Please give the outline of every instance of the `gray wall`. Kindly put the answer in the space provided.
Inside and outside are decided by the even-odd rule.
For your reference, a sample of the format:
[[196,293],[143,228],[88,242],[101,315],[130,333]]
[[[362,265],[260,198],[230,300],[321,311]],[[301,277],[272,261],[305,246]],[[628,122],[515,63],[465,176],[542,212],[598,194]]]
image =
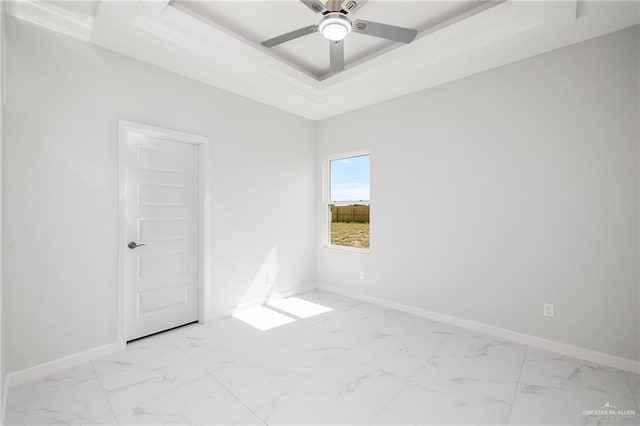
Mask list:
[[[212,178],[207,189],[212,199],[212,312],[228,309],[268,292],[258,273],[277,251],[278,279],[274,291],[284,291],[314,282],[317,258],[318,282],[485,323],[638,360],[639,201],[638,96],[639,43],[637,27],[510,65],[466,79],[317,123],[299,118],[23,22],[7,20],[7,67],[4,218],[4,351],[9,372],[112,342],[116,339],[117,121],[124,119],[211,137]],[[372,249],[369,256],[320,248],[315,259],[316,234],[321,228],[315,169],[324,155],[369,148],[372,155]],[[556,318],[542,317],[542,302],[555,302]],[[358,280],[359,270],[367,271],[366,280]],[[412,210],[395,208],[410,203]]]
[[5,245],[4,304],[6,324],[6,359],[9,372],[116,341],[117,314],[118,120],[122,119],[207,136],[212,140],[210,181],[206,189],[213,206],[210,219],[212,248],[211,311],[221,311],[265,295],[270,289],[259,271],[276,246],[278,275],[273,291],[285,291],[315,282],[315,195],[315,151],[313,122],[190,80],[97,47],[9,18],[7,24],[7,69],[5,165]]
[[[2,107],[0,113],[0,243],[2,240],[2,220],[3,202],[2,198],[4,182],[3,177],[4,162],[3,158],[4,144],[4,80],[5,59],[4,56],[5,22],[4,5],[0,5],[0,104]],[[4,320],[4,313],[2,309],[2,299],[3,287],[2,280],[4,260],[3,259],[3,244],[0,244],[0,425],[4,420],[4,414],[5,410],[4,403],[4,391],[6,375],[5,360],[5,350],[6,346],[4,343],[5,338],[4,329],[6,323]]]
[[[320,122],[317,129],[318,162],[326,155],[370,148],[372,165],[371,250],[368,255],[318,248],[317,265],[319,283],[632,359],[638,359],[639,262],[638,27],[626,30],[515,63],[459,81]],[[542,317],[543,302],[555,303],[556,318]],[[358,270],[366,270],[366,280],[359,280]],[[319,215],[326,208],[319,202]],[[319,220],[318,233],[325,232]]]

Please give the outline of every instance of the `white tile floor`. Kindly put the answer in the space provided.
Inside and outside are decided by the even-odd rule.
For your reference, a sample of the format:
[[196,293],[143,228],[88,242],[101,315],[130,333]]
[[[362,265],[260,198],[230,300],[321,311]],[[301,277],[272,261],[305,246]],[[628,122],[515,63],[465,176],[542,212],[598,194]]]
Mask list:
[[[324,292],[317,291],[297,296],[333,310],[262,332],[232,317],[205,325],[194,324],[130,343],[125,351],[10,389],[8,397],[7,425],[82,424],[167,424],[276,425],[331,424],[352,425],[449,424],[526,425],[639,424],[640,376],[532,348]],[[608,403],[622,410],[635,410],[636,416],[607,417],[584,415],[584,410],[597,410]]]

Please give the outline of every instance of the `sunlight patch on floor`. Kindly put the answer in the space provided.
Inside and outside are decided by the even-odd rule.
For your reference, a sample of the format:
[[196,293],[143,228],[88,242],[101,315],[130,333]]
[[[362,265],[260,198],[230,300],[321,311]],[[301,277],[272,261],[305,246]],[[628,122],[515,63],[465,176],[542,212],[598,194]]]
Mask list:
[[296,321],[295,319],[262,306],[234,314],[233,317],[242,321],[262,331],[267,330]]
[[334,309],[296,297],[288,297],[290,298],[278,299],[270,302],[266,305],[235,313],[233,317],[259,330],[264,331],[294,322],[298,319],[306,319],[324,313],[332,311]]
[[277,309],[291,314],[300,318],[307,318],[334,310],[334,309],[295,297],[288,297],[290,298],[280,299],[269,303],[269,305]]

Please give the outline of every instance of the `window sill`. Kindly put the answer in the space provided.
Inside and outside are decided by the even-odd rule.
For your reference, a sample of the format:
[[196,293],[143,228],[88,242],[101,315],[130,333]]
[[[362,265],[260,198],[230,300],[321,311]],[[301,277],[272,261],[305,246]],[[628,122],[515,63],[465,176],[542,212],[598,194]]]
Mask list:
[[370,249],[366,249],[358,248],[343,246],[329,245],[325,245],[324,248],[327,249],[331,250],[349,252],[358,254],[362,254],[366,255],[370,254]]

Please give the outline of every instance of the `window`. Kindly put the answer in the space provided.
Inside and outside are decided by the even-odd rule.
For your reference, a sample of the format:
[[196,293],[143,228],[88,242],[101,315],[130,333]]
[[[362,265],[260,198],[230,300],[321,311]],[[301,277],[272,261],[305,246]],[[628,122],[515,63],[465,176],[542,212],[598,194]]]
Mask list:
[[329,186],[328,207],[328,238],[329,246],[338,247],[345,247],[364,250],[369,250],[370,239],[370,155],[366,154],[331,157],[328,163]]

